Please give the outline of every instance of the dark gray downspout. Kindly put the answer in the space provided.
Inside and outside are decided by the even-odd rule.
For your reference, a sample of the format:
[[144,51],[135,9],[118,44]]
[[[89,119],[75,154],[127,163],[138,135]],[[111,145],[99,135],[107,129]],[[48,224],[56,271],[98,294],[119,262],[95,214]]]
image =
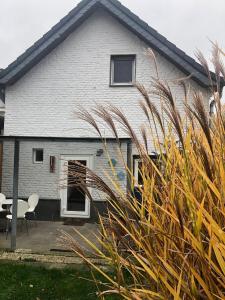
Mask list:
[[[131,174],[133,172],[132,167],[132,142],[130,139],[127,143],[127,164],[128,170],[130,170]],[[132,180],[131,176],[128,171],[127,173],[127,192],[129,195],[132,191]]]
[[11,237],[11,249],[12,251],[16,250],[16,245],[17,227],[17,216],[18,196],[18,190],[19,170],[19,160],[20,146],[20,142],[17,140],[15,140],[14,145],[14,161],[13,180],[13,203],[12,210]]
[[1,86],[0,87],[0,98],[3,102],[4,104],[5,102],[5,87]]

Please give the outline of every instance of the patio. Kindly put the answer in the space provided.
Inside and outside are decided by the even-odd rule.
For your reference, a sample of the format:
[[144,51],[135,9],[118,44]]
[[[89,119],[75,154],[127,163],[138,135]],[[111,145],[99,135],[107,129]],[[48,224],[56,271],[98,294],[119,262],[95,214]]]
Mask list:
[[[17,231],[17,249],[22,249],[26,252],[31,253],[46,253],[61,252],[65,254],[69,252],[59,244],[58,240],[61,234],[61,231],[64,231],[72,235],[80,246],[82,247],[84,251],[92,255],[90,249],[82,239],[74,230],[74,228],[91,241],[97,244],[96,234],[99,237],[98,229],[98,225],[89,223],[82,224],[76,225],[66,225],[66,222],[34,221],[29,221],[28,224],[29,233],[27,235],[25,224],[22,226],[21,222],[18,222]],[[10,232],[7,241],[4,227],[5,220],[1,219],[0,245],[0,249],[10,249]]]

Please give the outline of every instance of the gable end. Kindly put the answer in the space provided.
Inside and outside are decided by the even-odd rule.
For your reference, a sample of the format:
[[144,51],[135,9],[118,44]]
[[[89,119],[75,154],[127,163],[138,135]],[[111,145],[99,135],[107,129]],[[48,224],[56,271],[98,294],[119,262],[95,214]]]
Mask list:
[[[4,70],[0,74],[0,85],[11,85],[21,78],[25,74],[56,47],[61,43],[97,9],[100,7],[106,10],[114,17],[153,49],[157,51],[187,75],[192,77],[197,83],[204,87],[210,87],[210,82],[204,68],[192,58],[190,57],[143,21],[124,6],[118,0],[83,0],[65,17],[40,39]],[[221,88],[225,85],[224,81],[221,81]],[[212,77],[215,82],[215,74],[211,73]]]

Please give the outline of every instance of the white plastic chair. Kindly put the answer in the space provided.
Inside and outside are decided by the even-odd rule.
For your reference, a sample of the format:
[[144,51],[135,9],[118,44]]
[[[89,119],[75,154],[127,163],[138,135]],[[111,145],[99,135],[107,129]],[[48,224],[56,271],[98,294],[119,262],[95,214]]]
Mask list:
[[28,202],[29,208],[27,212],[28,213],[34,214],[33,215],[36,219],[36,216],[35,209],[38,204],[39,200],[39,195],[34,193],[35,194],[30,195],[29,199],[28,197]]
[[38,204],[39,200],[39,195],[37,194],[33,194],[28,198],[28,202],[29,208],[27,212],[31,213],[35,213],[35,209]]
[[[26,221],[26,225],[27,235],[28,233],[28,226],[26,216],[26,212],[28,211],[29,207],[29,206],[27,202],[22,200],[18,200],[17,213],[17,219],[25,220]],[[12,220],[12,205],[10,208],[11,215],[7,215],[6,217],[7,221],[6,234],[6,240],[8,236],[9,227],[9,224]]]
[[6,212],[7,210],[8,209],[3,209],[2,207],[3,203],[6,198],[4,194],[0,193],[0,212]]

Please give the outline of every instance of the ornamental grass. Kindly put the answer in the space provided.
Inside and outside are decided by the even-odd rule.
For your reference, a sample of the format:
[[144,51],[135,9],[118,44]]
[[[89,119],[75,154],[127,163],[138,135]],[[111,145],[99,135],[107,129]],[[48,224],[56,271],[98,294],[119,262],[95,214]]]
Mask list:
[[[79,110],[79,117],[93,126],[100,136],[107,153],[107,142],[102,135],[97,119],[101,119],[110,128],[118,143],[118,152],[120,148],[118,127],[122,127],[124,132],[129,136],[140,158],[139,176],[141,183],[134,177],[132,167],[127,165],[121,151],[121,158],[129,180],[128,189],[124,188],[117,180],[113,164],[111,166],[112,172],[105,181],[92,171],[78,164],[74,168],[74,174],[79,180],[79,186],[92,198],[89,188],[94,188],[106,195],[108,210],[105,216],[99,216],[100,236],[95,238],[99,240],[100,248],[83,237],[99,258],[104,260],[113,271],[112,276],[90,260],[72,237],[66,234],[62,236],[63,243],[81,257],[92,268],[104,276],[104,282],[97,282],[99,289],[98,297],[102,299],[109,294],[117,294],[123,299],[175,299],[225,299],[225,118],[218,91],[222,80],[225,80],[225,70],[222,63],[224,52],[214,45],[213,58],[217,83],[213,85],[213,80],[206,61],[199,52],[198,57],[209,76],[212,83],[211,93],[215,102],[215,115],[210,117],[200,91],[190,92],[184,80],[180,82],[184,90],[184,106],[185,114],[181,114],[176,105],[177,101],[174,97],[169,84],[159,78],[152,79],[151,90],[147,91],[143,85],[136,85],[143,99],[140,105],[147,122],[140,128],[132,128],[125,114],[113,106],[98,106],[91,111]],[[153,144],[157,157],[153,160],[149,153]],[[156,106],[155,101],[151,101],[152,96],[156,97],[161,105]]]

